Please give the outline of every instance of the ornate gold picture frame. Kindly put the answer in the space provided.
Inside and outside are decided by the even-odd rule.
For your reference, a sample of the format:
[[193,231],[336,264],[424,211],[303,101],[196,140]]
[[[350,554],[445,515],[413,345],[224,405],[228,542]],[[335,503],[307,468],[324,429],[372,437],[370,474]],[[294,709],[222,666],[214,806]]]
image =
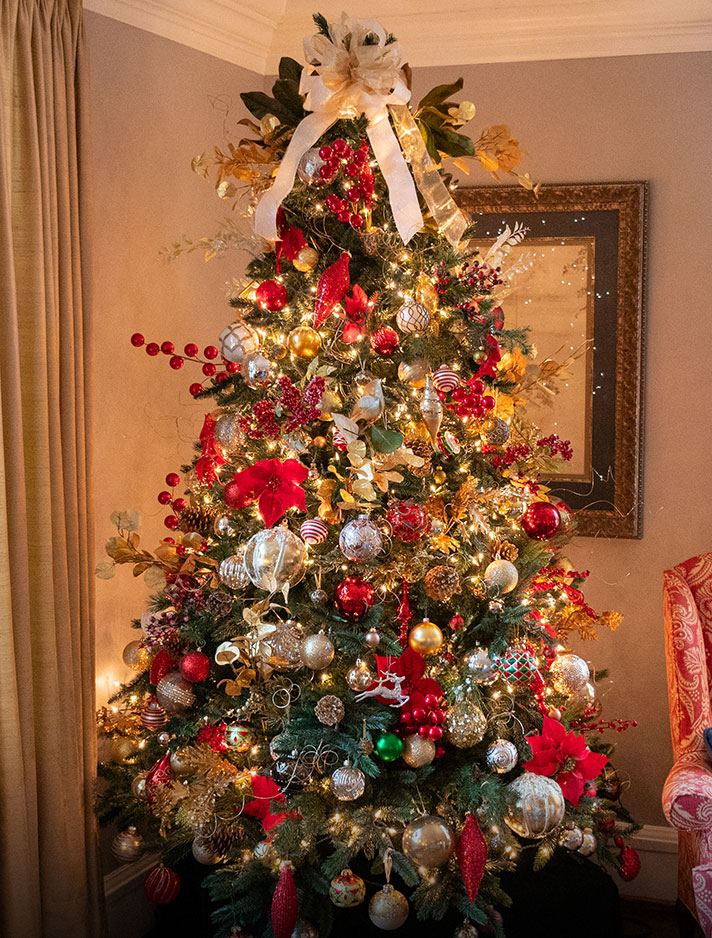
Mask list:
[[531,339],[538,351],[538,360],[571,358],[570,367],[548,409],[536,401],[525,415],[546,430],[573,442],[574,460],[546,482],[576,512],[577,532],[583,536],[639,538],[642,534],[642,405],[644,338],[644,293],[647,186],[645,182],[542,186],[537,197],[520,187],[460,188],[456,201],[471,214],[479,229],[473,243],[488,247],[508,225],[512,230],[517,223],[528,228],[525,240],[510,249],[507,274],[513,289],[503,303],[508,324],[531,326]]

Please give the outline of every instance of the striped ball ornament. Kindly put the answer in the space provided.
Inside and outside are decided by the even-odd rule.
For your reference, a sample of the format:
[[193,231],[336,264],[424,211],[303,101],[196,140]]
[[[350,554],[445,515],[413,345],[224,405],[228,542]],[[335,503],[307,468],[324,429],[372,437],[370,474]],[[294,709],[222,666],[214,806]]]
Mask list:
[[155,697],[151,697],[146,704],[140,715],[140,719],[142,724],[147,730],[154,731],[161,728],[167,723],[168,719],[166,712],[159,704]]
[[177,873],[171,869],[162,865],[160,865],[148,873],[144,881],[144,891],[149,901],[155,904],[167,904],[173,901],[179,894],[181,887],[181,880]]
[[335,431],[333,435],[333,443],[334,447],[338,450],[344,451],[348,448],[348,443],[346,439],[343,434],[339,431]]
[[300,533],[302,538],[307,544],[314,545],[321,544],[327,539],[328,533],[328,526],[321,518],[312,518],[304,521],[300,527]]
[[460,378],[458,373],[451,368],[445,365],[441,365],[433,374],[433,383],[437,391],[444,393],[451,393],[460,383]]

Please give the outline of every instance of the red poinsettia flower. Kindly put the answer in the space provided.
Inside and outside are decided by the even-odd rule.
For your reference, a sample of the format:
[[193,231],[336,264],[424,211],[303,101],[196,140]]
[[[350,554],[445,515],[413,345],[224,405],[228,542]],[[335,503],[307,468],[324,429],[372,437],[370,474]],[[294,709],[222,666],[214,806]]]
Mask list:
[[591,751],[586,744],[584,737],[571,731],[567,732],[562,723],[549,717],[544,717],[541,735],[526,737],[533,753],[533,758],[522,764],[524,769],[533,773],[551,777],[555,776],[565,798],[575,806],[578,804],[588,781],[597,777],[608,760],[606,756]]
[[245,502],[257,500],[260,514],[266,526],[270,527],[283,516],[290,507],[296,507],[306,512],[305,492],[300,486],[308,476],[308,469],[298,461],[293,459],[282,461],[276,458],[260,461],[236,474],[234,479]]
[[351,297],[345,297],[344,304],[346,321],[343,332],[343,342],[350,343],[361,340],[365,334],[367,320],[377,301],[378,296],[376,292],[370,300],[362,288],[357,283],[353,288]]
[[254,798],[245,805],[242,813],[262,820],[264,830],[268,831],[282,822],[287,816],[287,812],[272,812],[273,803],[283,803],[285,799],[276,783],[270,778],[257,775],[251,778],[252,791]]
[[[401,692],[410,698],[409,707],[422,706],[426,696],[433,695],[439,698],[443,693],[442,688],[436,680],[422,677],[426,667],[425,658],[408,646],[399,657],[376,655],[377,672],[380,679],[388,674],[405,678],[401,686]],[[380,696],[375,698],[389,706],[394,700]],[[387,681],[385,687],[395,687],[395,682]]]

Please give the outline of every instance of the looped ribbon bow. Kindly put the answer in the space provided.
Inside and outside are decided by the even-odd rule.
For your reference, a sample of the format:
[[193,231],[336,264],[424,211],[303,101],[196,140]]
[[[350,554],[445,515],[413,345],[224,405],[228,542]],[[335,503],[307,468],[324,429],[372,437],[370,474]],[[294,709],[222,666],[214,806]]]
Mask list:
[[[310,112],[296,127],[272,186],[261,199],[255,211],[255,233],[267,240],[277,240],[277,210],[292,188],[297,168],[302,157],[337,120],[365,115],[369,121],[367,133],[374,154],[389,190],[389,199],[397,229],[404,245],[424,226],[413,176],[440,231],[456,246],[467,226],[467,220],[454,202],[428,154],[417,126],[407,106],[410,96],[400,64],[400,51],[396,42],[388,43],[385,29],[375,20],[356,20],[342,13],[341,21],[329,25],[329,37],[319,34],[304,39],[305,58],[311,73],[303,72],[299,91],[305,95],[304,108]],[[398,134],[398,139],[390,123],[389,114]],[[412,166],[413,177],[409,171],[406,158]]]

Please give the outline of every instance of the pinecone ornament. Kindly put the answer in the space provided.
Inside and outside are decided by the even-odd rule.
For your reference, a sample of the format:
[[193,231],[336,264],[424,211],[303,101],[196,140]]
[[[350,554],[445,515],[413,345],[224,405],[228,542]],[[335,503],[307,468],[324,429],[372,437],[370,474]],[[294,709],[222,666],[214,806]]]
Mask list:
[[232,823],[220,824],[210,836],[205,838],[206,842],[217,856],[223,857],[229,855],[231,848],[242,839],[244,833],[244,829],[237,821]]
[[451,566],[445,565],[440,565],[431,569],[427,574],[425,578],[425,591],[430,598],[440,602],[448,602],[454,594],[458,592],[460,588],[460,579],[457,570]]
[[225,618],[232,611],[233,599],[232,595],[226,591],[221,589],[210,591],[205,601],[205,609],[212,618],[217,619]]
[[497,540],[492,546],[492,557],[506,560],[512,562],[516,560],[519,555],[519,551],[517,546],[505,540]]
[[180,515],[179,528],[183,533],[196,532],[205,537],[213,533],[215,523],[218,518],[220,513],[216,508],[204,506],[198,506],[188,505]]
[[425,461],[421,467],[410,467],[411,471],[416,477],[423,478],[429,476],[432,472],[432,448],[429,442],[421,438],[415,437],[407,437],[404,441],[404,446],[412,451],[414,455],[422,458]]

